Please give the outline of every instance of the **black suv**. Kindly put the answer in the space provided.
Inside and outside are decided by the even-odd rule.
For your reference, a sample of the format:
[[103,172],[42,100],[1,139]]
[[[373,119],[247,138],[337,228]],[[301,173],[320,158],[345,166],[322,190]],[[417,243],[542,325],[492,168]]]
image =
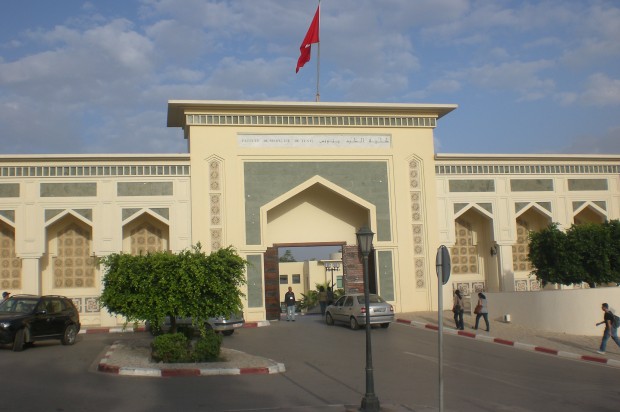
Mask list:
[[15,295],[0,303],[0,344],[13,344],[13,351],[22,351],[25,344],[41,340],[58,339],[65,345],[71,345],[75,343],[77,335],[80,329],[79,312],[68,297],[58,296]]

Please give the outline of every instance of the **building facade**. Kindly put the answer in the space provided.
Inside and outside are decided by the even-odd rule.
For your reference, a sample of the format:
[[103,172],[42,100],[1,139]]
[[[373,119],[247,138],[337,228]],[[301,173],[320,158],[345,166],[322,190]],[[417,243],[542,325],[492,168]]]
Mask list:
[[450,248],[453,273],[444,295],[448,299],[453,289],[501,291],[536,290],[541,286],[529,276],[527,257],[527,232],[557,221],[563,228],[583,221],[601,221],[620,218],[620,156],[550,156],[454,155],[434,153],[433,131],[442,117],[457,107],[448,105],[270,102],[169,101],[168,127],[181,127],[189,148],[187,155],[108,155],[0,156],[0,287],[13,293],[62,294],[71,297],[79,307],[85,325],[109,326],[124,323],[98,307],[102,270],[94,258],[115,252],[138,253],[154,250],[179,251],[199,242],[207,252],[231,245],[249,262],[244,304],[246,320],[261,320],[279,317],[280,287],[278,249],[293,246],[333,245],[342,247],[341,278],[345,290],[363,290],[362,268],[356,245],[356,230],[366,225],[375,233],[371,263],[370,288],[395,305],[397,311],[430,310],[437,307],[436,249],[443,244]]

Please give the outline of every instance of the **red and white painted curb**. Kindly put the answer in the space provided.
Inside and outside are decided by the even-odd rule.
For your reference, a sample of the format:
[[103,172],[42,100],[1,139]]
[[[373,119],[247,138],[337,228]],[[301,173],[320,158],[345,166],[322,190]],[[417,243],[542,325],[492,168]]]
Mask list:
[[284,364],[280,363],[267,367],[235,368],[168,368],[164,369],[154,368],[124,367],[113,365],[109,363],[111,357],[116,349],[123,344],[119,342],[115,342],[106,353],[98,365],[98,371],[102,372],[128,376],[157,377],[176,377],[199,376],[232,375],[267,374],[285,373],[285,368]]
[[[471,332],[449,328],[443,328],[444,333],[466,337],[488,342],[509,346],[519,349],[547,354],[575,360],[579,360],[609,365],[609,366],[620,367],[620,361],[596,356],[574,354],[574,353],[557,350],[534,345],[517,342],[500,338],[496,338],[491,336],[481,335]],[[438,325],[404,319],[397,319],[396,322],[399,323],[421,328],[435,330],[439,329]]]

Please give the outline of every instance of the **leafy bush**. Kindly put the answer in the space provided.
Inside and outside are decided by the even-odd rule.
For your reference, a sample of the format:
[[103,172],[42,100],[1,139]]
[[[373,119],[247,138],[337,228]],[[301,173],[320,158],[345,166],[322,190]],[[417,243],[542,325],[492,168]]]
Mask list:
[[194,333],[194,328],[188,327],[181,332],[173,334],[165,334],[155,337],[151,345],[152,351],[151,355],[154,361],[166,363],[177,363],[208,362],[219,359],[222,340],[221,336],[212,331],[208,331],[196,340],[192,340]]
[[183,333],[176,333],[174,334],[165,334],[155,337],[151,345],[152,349],[151,355],[154,361],[168,363],[178,363],[189,362],[188,349],[188,339]]
[[194,362],[208,362],[217,360],[219,358],[222,339],[221,335],[217,334],[212,331],[208,331],[205,335],[196,340],[192,346],[191,357]]
[[223,248],[206,255],[199,244],[176,254],[165,251],[149,253],[145,255],[135,255],[113,253],[102,258],[98,261],[105,269],[103,284],[104,288],[99,302],[112,314],[124,316],[128,322],[140,322],[147,321],[153,325],[161,325],[166,318],[170,319],[171,331],[176,332],[176,317],[190,317],[199,321],[206,321],[209,317],[243,311],[240,286],[245,283],[245,272],[248,262],[241,258],[232,247]]

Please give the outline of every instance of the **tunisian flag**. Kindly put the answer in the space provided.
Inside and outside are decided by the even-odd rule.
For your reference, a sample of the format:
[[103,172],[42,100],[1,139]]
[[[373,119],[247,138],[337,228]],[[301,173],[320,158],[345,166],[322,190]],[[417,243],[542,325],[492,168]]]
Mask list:
[[299,57],[296,69],[296,73],[310,60],[311,54],[311,44],[318,43],[319,41],[319,27],[320,5],[319,5],[305,37],[300,47],[300,57]]

